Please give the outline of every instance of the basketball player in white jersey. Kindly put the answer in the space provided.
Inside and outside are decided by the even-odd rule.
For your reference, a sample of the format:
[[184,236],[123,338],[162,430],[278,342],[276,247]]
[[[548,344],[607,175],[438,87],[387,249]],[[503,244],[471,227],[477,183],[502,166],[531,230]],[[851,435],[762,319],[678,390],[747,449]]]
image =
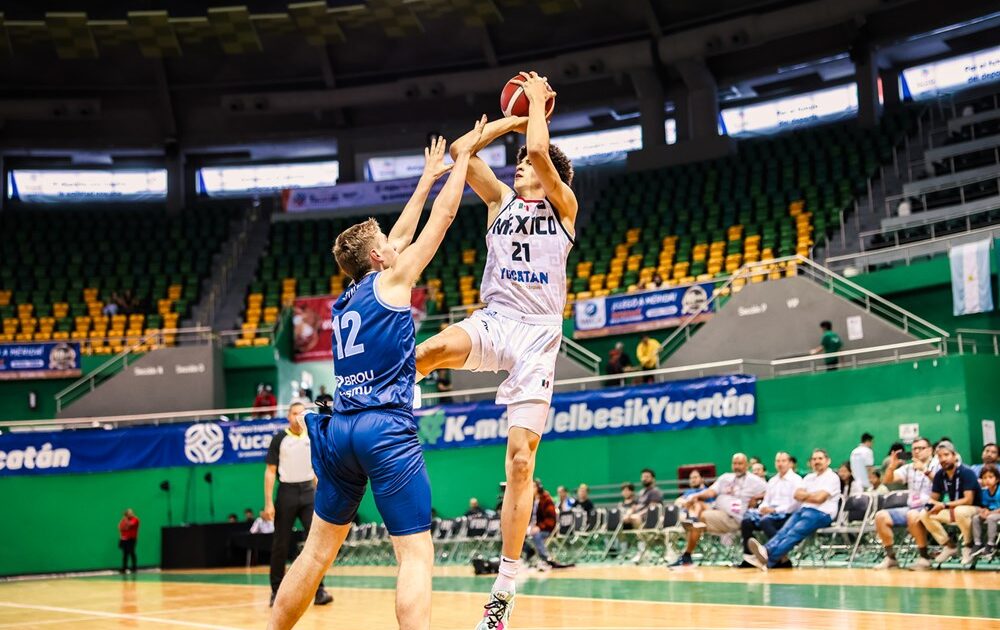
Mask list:
[[[508,433],[506,460],[506,489],[501,516],[503,543],[499,572],[479,630],[508,630],[519,560],[531,516],[534,497],[533,478],[536,452],[548,417],[556,359],[562,337],[563,312],[566,300],[566,261],[572,245],[578,202],[570,186],[573,175],[572,164],[558,148],[550,145],[545,109],[547,98],[555,96],[545,78],[533,73],[522,73],[521,85],[530,104],[528,117],[510,117],[487,123],[473,153],[510,131],[526,132],[526,146],[520,150],[512,190],[477,156],[470,161],[467,181],[488,207],[487,236],[488,256],[480,291],[486,307],[421,344],[417,349],[418,378],[440,368],[510,373],[497,390],[496,403],[507,405]],[[452,144],[452,151],[459,151],[468,140],[468,135]]]

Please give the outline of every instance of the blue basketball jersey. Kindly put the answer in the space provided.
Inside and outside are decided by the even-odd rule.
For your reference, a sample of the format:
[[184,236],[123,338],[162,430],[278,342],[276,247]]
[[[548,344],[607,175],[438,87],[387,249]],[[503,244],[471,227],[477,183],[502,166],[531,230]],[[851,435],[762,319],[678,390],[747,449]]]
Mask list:
[[369,273],[359,282],[351,285],[335,303],[332,309],[332,343],[336,384],[333,407],[336,412],[347,413],[368,409],[393,408],[412,412],[412,401],[415,378],[415,330],[409,306],[395,307],[384,303],[378,296],[375,285],[379,273]]

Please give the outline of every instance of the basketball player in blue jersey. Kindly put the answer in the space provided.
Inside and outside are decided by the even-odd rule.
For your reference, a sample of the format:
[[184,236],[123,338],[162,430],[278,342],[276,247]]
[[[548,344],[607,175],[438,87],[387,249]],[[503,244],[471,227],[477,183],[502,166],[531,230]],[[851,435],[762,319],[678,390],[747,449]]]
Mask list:
[[[349,531],[370,478],[377,507],[390,534],[399,566],[396,595],[396,616],[401,630],[428,630],[430,626],[431,578],[434,552],[431,536],[431,503],[430,486],[412,412],[412,400],[415,377],[415,334],[410,308],[412,286],[436,252],[460,205],[474,141],[458,151],[450,177],[434,202],[428,221],[418,238],[410,245],[420,211],[405,212],[387,237],[373,218],[351,227],[337,237],[333,251],[339,267],[354,281],[332,307],[332,336],[337,384],[331,414],[307,414],[305,418],[312,446],[312,460],[318,479],[313,523],[303,551],[281,583],[268,628],[291,628],[306,610],[321,579],[336,556]],[[445,141],[439,140],[429,152],[441,162]],[[478,140],[486,121],[484,116],[469,135]]]
[[562,338],[563,311],[566,303],[566,261],[573,242],[578,204],[570,185],[574,174],[569,159],[555,146],[550,145],[545,109],[546,100],[554,95],[545,78],[533,73],[522,73],[521,85],[529,101],[529,117],[503,119],[489,123],[478,138],[468,134],[455,142],[451,151],[480,150],[503,134],[513,131],[526,132],[526,146],[520,150],[512,188],[501,182],[480,158],[470,160],[468,179],[473,189],[488,206],[487,259],[480,293],[486,307],[421,344],[417,350],[418,378],[440,368],[509,372],[497,392],[496,403],[507,405],[508,434],[505,467],[507,483],[501,517],[503,543],[499,573],[478,630],[509,630],[520,554],[531,517],[534,496],[533,475],[536,454],[549,414],[555,363]]

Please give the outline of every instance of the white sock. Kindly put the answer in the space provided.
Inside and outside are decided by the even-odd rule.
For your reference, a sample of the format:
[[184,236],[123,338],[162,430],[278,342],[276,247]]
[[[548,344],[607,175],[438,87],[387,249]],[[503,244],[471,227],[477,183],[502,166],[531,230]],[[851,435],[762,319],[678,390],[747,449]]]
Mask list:
[[505,591],[511,593],[515,593],[515,580],[520,563],[520,559],[511,559],[501,554],[499,570],[499,574],[492,588],[492,591]]
[[416,376],[415,383],[419,383],[427,376],[418,370],[416,372]]

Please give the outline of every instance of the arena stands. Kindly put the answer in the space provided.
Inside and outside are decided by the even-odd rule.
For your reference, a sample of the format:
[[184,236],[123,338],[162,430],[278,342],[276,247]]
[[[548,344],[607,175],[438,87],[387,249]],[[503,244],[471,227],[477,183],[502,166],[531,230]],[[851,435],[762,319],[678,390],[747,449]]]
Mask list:
[[[0,240],[0,314],[3,324],[2,341],[35,341],[68,340],[80,341],[83,353],[112,354],[136,343],[154,331],[176,329],[198,299],[200,282],[209,275],[213,254],[227,237],[229,223],[240,211],[236,208],[191,209],[172,217],[161,209],[84,209],[67,207],[59,209],[8,211],[0,215],[0,229],[6,234],[16,234],[18,238]],[[166,333],[164,343],[171,346],[176,339]],[[115,309],[104,308],[117,297]]]

